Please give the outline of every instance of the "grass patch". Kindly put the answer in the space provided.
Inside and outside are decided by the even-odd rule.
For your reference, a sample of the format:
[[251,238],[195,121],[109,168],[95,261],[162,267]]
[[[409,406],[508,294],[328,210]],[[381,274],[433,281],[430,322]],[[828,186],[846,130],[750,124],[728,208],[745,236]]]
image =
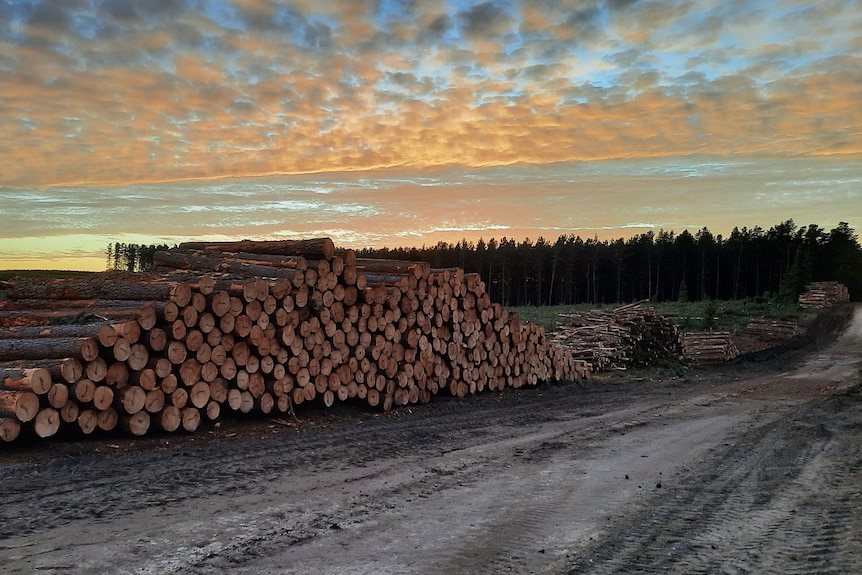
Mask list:
[[546,332],[551,332],[556,328],[560,315],[564,314],[589,311],[595,309],[612,309],[620,306],[612,305],[602,305],[579,304],[575,305],[545,306],[538,307],[534,306],[522,306],[507,308],[510,312],[513,311],[517,313],[521,321],[525,321],[537,324],[545,328]]

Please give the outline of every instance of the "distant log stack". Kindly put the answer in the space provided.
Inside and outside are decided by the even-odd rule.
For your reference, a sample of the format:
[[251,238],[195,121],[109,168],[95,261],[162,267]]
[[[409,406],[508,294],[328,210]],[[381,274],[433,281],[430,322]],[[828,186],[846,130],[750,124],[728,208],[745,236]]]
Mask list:
[[805,292],[799,296],[798,303],[804,309],[823,309],[831,307],[840,303],[845,303],[850,301],[848,290],[846,286],[836,281],[828,281],[826,282],[815,282],[808,285]]
[[765,341],[784,341],[805,334],[806,328],[798,322],[793,321],[763,318],[756,318],[749,321],[742,331],[744,335],[756,338]]
[[663,361],[678,362],[681,355],[679,332],[671,320],[655,312],[652,308],[644,307],[639,302],[608,310],[596,310],[562,315],[553,337],[554,343],[570,352],[575,359],[585,362],[596,372],[611,368],[622,369],[632,365],[650,365]]
[[683,356],[686,361],[693,364],[707,364],[720,363],[731,360],[739,355],[739,351],[734,343],[730,332],[724,331],[712,331],[710,332],[690,332],[685,334],[683,338]]
[[87,280],[15,280],[7,284],[8,301],[0,302],[0,440],[11,441],[23,435],[51,436],[66,427],[87,433],[118,428],[139,436],[153,429],[190,431],[229,412],[270,414],[290,412],[298,404],[314,401],[330,406],[337,401],[358,401],[377,409],[427,402],[438,392],[457,396],[585,376],[588,367],[548,340],[540,326],[520,322],[516,314],[491,301],[479,276],[458,268],[434,270],[426,263],[358,259],[352,250],[336,250],[329,238],[302,241],[190,243],[154,255],[156,270],[141,274],[106,272]]

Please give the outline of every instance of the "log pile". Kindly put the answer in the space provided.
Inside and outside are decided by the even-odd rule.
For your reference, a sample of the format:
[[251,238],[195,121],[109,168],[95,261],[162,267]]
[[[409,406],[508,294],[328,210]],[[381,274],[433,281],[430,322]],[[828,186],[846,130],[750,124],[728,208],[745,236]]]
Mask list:
[[678,362],[681,354],[680,342],[678,329],[671,320],[657,313],[651,307],[642,307],[642,301],[609,310],[592,310],[585,312],[562,314],[553,335],[553,341],[559,346],[569,351],[574,358],[589,364],[591,371],[597,372],[611,368],[622,369],[634,365],[651,365],[663,361]]
[[748,322],[743,331],[742,335],[765,341],[784,341],[804,334],[806,330],[803,325],[795,321],[761,318],[754,318]]
[[682,343],[683,355],[684,360],[693,364],[708,364],[719,363],[731,360],[739,355],[739,351],[734,343],[730,332],[724,331],[710,331],[708,332],[689,332],[684,335]]
[[107,272],[89,280],[12,281],[6,286],[8,301],[0,302],[0,440],[11,441],[25,432],[47,438],[64,426],[88,433],[119,428],[138,436],[152,429],[194,431],[204,421],[219,419],[223,412],[286,413],[305,402],[359,401],[379,410],[428,401],[439,392],[456,396],[586,376],[586,366],[549,341],[540,327],[519,321],[518,315],[491,301],[479,276],[456,269],[431,270],[428,263],[357,259],[353,250],[335,251],[331,240],[189,244],[155,254],[156,269],[146,274]]
[[828,308],[840,303],[845,303],[850,301],[848,290],[846,286],[836,281],[828,281],[826,282],[815,282],[806,286],[806,291],[799,296],[798,303],[803,309],[823,309]]

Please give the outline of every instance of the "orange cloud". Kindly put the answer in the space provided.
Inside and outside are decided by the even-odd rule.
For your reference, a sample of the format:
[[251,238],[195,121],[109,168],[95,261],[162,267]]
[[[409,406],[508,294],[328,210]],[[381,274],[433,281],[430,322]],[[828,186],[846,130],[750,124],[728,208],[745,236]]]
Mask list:
[[[792,3],[774,19],[734,13],[719,3],[683,3],[681,7],[619,2],[603,17],[595,5],[523,1],[516,9],[486,3],[461,12],[443,13],[438,2],[418,2],[404,8],[412,18],[383,13],[372,1],[350,11],[337,2],[295,4],[286,12],[263,0],[246,0],[217,17],[180,8],[164,21],[142,9],[104,15],[65,5],[40,5],[14,34],[9,25],[0,34],[5,79],[0,116],[0,151],[5,161],[0,186],[39,187],[78,182],[109,183],[409,166],[488,165],[703,153],[730,154],[766,151],[776,154],[862,154],[859,114],[861,59],[852,29],[860,17],[836,6],[811,8],[805,25],[824,32],[815,42],[802,29],[776,32],[778,23],[791,26]],[[101,36],[77,27],[82,21],[103,25]]]

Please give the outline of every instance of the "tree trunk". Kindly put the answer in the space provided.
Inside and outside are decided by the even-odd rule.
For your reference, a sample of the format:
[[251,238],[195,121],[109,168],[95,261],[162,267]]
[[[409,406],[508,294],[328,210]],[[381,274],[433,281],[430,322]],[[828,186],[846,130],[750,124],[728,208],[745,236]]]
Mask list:
[[50,371],[45,368],[0,368],[0,390],[19,391],[31,391],[39,395],[43,395],[49,392],[52,385],[52,376]]
[[178,249],[183,250],[197,249],[217,252],[222,251],[289,256],[302,256],[308,259],[332,259],[335,253],[335,246],[330,238],[316,238],[305,240],[255,241],[248,240],[232,242],[189,242],[180,244]]
[[167,405],[161,413],[159,417],[159,424],[162,429],[169,432],[173,432],[177,430],[182,422],[182,413],[179,408],[172,405]]
[[9,442],[14,441],[19,435],[21,427],[21,422],[15,418],[11,417],[0,417],[0,441]]
[[91,434],[97,428],[98,422],[97,424],[98,418],[97,411],[93,410],[81,410],[78,416],[77,421],[80,430],[86,435]]
[[189,432],[195,432],[201,423],[201,415],[199,410],[194,407],[186,407],[181,410],[182,418],[182,425],[185,430]]
[[[90,280],[72,279],[34,279],[18,278],[7,283],[6,295],[10,300],[31,299],[62,300],[109,300],[166,301],[172,298],[177,292],[188,288],[173,282],[148,283],[145,277],[132,274],[116,274],[106,273],[96,275]],[[86,310],[89,314],[94,312]]]
[[33,427],[35,432],[40,438],[44,438],[55,435],[59,429],[61,420],[59,412],[53,408],[43,408],[37,415],[34,420]]
[[150,426],[151,420],[149,412],[144,411],[140,411],[130,415],[123,415],[120,419],[121,426],[126,431],[136,436],[142,436],[146,434]]
[[20,422],[25,423],[34,419],[39,411],[40,402],[39,397],[35,393],[28,391],[4,391],[0,393],[0,417],[16,417]]
[[73,357],[86,361],[91,361],[98,357],[99,347],[97,340],[93,338],[63,337],[59,338],[45,338],[10,340],[0,340],[0,361],[43,359],[58,359]]

